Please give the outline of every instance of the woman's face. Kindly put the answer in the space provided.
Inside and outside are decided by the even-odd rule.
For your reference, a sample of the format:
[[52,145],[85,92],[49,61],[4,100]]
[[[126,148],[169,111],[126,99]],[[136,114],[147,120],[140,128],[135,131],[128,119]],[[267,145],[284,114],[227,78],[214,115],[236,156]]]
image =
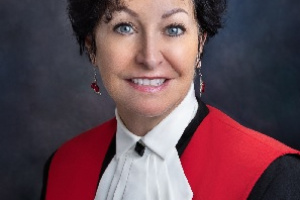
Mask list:
[[192,2],[189,0],[126,0],[122,2],[126,5],[119,10],[112,13],[112,20],[107,23],[104,16],[95,30],[96,54],[95,65],[99,68],[102,80],[107,90],[115,102],[118,110],[121,117],[133,116],[154,117],[163,118],[173,110],[183,99],[187,93],[193,80],[196,58],[198,51],[198,32],[197,23],[194,17],[194,10]]

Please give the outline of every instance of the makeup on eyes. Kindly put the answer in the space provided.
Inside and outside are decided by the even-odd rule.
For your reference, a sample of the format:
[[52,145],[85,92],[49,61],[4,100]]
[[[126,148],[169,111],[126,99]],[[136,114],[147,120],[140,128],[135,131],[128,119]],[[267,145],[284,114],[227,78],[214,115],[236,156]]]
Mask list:
[[[182,35],[186,32],[186,28],[185,28],[184,24],[180,23],[173,23],[169,25],[165,28],[165,33],[171,37],[178,37]],[[174,29],[172,30],[175,31],[177,30],[177,33],[173,34],[174,33],[167,33],[168,29],[169,31],[170,29]],[[178,33],[179,30],[180,33]]]
[[[122,21],[113,24],[113,31],[123,35],[130,35],[134,33],[135,31],[137,34],[138,30],[134,25],[132,22],[126,21],[122,22]],[[184,34],[186,31],[185,25],[183,23],[179,23],[175,22],[168,25],[163,29],[163,33],[171,37],[178,37]]]
[[[134,26],[133,23],[129,22],[120,22],[113,25],[113,31],[117,32],[118,33],[126,35],[127,34],[131,34],[134,32],[132,31],[137,32],[137,30]],[[131,29],[133,30],[130,30]]]

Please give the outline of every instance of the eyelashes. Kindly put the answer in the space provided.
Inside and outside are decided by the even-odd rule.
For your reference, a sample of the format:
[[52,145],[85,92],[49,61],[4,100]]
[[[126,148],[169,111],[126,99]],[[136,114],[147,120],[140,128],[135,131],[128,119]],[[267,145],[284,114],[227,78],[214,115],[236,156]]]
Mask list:
[[115,25],[114,24],[113,31],[114,31],[120,34],[125,35],[130,35],[134,33],[135,31],[135,29],[132,23],[128,22],[123,22],[119,23]]
[[[170,37],[178,37],[182,35],[186,32],[186,28],[184,24],[178,23],[172,23],[164,27],[162,31],[165,35],[166,35]],[[115,24],[113,27],[113,31],[119,34],[124,35],[131,35],[138,32],[136,27],[130,22],[122,22]]]
[[167,26],[165,30],[165,34],[169,35],[171,37],[177,37],[183,35],[186,31],[186,29],[184,25],[179,23],[173,23],[175,24],[171,24]]

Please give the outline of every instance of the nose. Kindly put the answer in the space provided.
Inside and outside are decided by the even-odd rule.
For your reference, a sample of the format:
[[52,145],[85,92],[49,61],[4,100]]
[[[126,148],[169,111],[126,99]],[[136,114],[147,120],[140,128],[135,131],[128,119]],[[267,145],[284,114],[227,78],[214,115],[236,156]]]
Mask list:
[[157,67],[163,63],[163,56],[161,46],[162,48],[162,43],[159,39],[159,38],[154,35],[147,35],[149,36],[141,37],[139,48],[139,52],[138,50],[136,57],[136,62],[140,65],[148,69],[153,69]]

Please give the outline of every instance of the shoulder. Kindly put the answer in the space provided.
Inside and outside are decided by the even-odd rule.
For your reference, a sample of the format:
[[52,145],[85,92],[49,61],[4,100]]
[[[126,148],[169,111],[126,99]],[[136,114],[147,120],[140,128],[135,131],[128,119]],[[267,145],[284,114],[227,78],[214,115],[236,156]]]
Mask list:
[[299,151],[293,149],[271,137],[246,127],[240,124],[225,114],[214,107],[208,106],[210,112],[204,121],[203,125],[205,129],[209,132],[209,136],[212,141],[218,145],[218,148],[221,148],[228,153],[222,152],[219,154],[226,154],[231,157],[227,161],[237,161],[241,163],[239,164],[245,165],[249,168],[264,170],[269,164],[277,158],[284,155],[289,154],[299,154]]
[[[210,112],[207,118],[207,126],[213,126],[215,131],[217,131],[218,136],[230,139],[226,142],[233,142],[235,147],[241,145],[239,151],[244,149],[251,152],[255,153],[255,152],[259,153],[258,149],[259,150],[266,150],[265,152],[266,154],[271,153],[282,155],[289,153],[297,153],[297,151],[291,148],[275,139],[254,130],[246,127],[240,124],[224,113],[217,109],[211,106],[208,106]],[[246,153],[245,151],[241,153]]]
[[92,199],[94,194],[103,160],[111,140],[115,134],[116,126],[116,120],[113,119],[99,126],[77,136],[64,144],[57,150],[52,158],[51,163],[49,160],[49,170],[45,178],[45,182],[47,182],[47,190],[46,194],[48,199]]
[[101,152],[106,152],[109,144],[115,133],[116,127],[116,122],[115,118],[114,118],[98,126],[79,135],[68,141],[61,146],[55,153],[53,157],[52,162],[59,163],[69,163],[75,162],[78,160],[89,160],[97,156]]
[[[231,199],[246,199],[252,189],[259,178],[272,162],[283,155],[292,154],[299,154],[299,152],[274,139],[240,124],[219,110],[211,106],[207,106],[209,110],[209,114],[204,119],[198,128],[188,146],[182,158],[184,166],[192,167],[192,171],[186,167],[187,174],[191,176],[190,180],[192,180],[194,185],[199,185],[199,180],[207,178],[203,186],[207,191],[219,188],[218,194],[225,196],[231,197]],[[199,176],[194,174],[199,168],[206,173],[199,172]],[[206,184],[209,179],[210,185]],[[194,159],[196,154],[198,159]],[[209,169],[208,166],[214,170]]]
[[[96,145],[96,146],[100,146],[104,143],[109,142],[112,138],[116,130],[116,122],[115,118],[114,118],[110,120],[79,135],[70,140],[65,143],[58,149],[57,153],[62,152],[73,151],[80,150],[78,151],[88,150]],[[83,149],[80,147],[84,147]]]

